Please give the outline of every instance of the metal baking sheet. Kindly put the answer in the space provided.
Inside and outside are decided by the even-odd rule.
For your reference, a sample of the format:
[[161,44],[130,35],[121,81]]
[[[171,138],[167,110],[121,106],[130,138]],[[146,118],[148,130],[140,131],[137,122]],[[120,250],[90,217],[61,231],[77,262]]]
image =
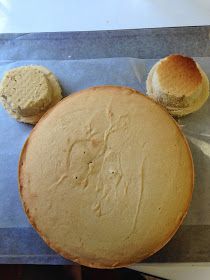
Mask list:
[[[6,34],[0,35],[0,78],[7,69],[20,65],[37,64],[46,66],[54,72],[59,80],[65,95],[89,86],[104,84],[114,84],[130,86],[145,93],[145,81],[149,70],[158,58],[172,52],[178,52],[194,55],[210,79],[210,54],[208,37],[209,27],[199,27],[197,28],[182,28],[147,30],[101,32],[25,34],[20,35]],[[31,263],[54,264],[68,264],[68,262],[48,248],[29,224],[23,212],[19,198],[17,186],[17,164],[20,150],[32,127],[18,122],[8,116],[4,109],[0,106],[0,189],[1,193],[0,200],[0,263]],[[205,262],[210,261],[210,190],[209,186],[210,180],[209,170],[210,166],[210,102],[209,99],[205,106],[199,111],[179,120],[189,141],[195,163],[196,177],[196,184],[192,203],[187,218],[173,239],[159,252],[145,262]],[[145,49],[141,51],[137,44],[142,35],[147,36],[142,39]],[[190,48],[190,44],[199,32],[197,47]],[[116,42],[112,50],[108,50],[108,41]],[[161,53],[160,39],[167,38]],[[176,44],[170,46],[170,41]],[[144,57],[142,60],[134,57]],[[118,57],[128,55],[132,57]],[[94,43],[91,49],[90,42]],[[102,44],[105,40],[107,44]],[[85,52],[85,42],[87,43]],[[181,41],[177,42],[178,37]]]

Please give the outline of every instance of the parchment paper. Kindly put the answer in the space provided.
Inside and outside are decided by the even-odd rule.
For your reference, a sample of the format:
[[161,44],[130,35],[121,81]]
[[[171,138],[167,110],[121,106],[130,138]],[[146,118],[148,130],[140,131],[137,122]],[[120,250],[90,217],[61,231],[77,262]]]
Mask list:
[[[11,68],[24,65],[36,64],[48,67],[58,78],[63,90],[65,96],[72,92],[91,86],[105,84],[123,85],[131,87],[145,93],[145,83],[148,71],[157,60],[151,59],[115,58],[105,59],[75,60],[45,60],[41,61],[37,60],[33,61],[0,61],[0,79],[4,72]],[[29,134],[33,126],[20,123],[10,117],[1,105],[0,107],[0,229],[11,228],[26,228],[30,226],[22,209],[18,193],[17,178],[17,168],[19,155],[24,142]],[[184,132],[188,139],[192,152],[195,166],[196,176],[196,183],[190,210],[183,224],[190,229],[194,226],[201,231],[203,227],[210,226],[210,98],[205,105],[199,111],[179,120]],[[200,58],[195,58],[210,78],[210,58],[204,57]],[[182,237],[178,237],[178,242],[176,238],[175,246],[183,246]],[[201,246],[202,239],[197,241],[193,239],[192,246]],[[207,247],[207,256],[210,262],[210,247]],[[3,240],[4,239],[0,239],[0,251]],[[196,261],[199,261],[199,256],[196,257]],[[40,255],[38,251],[33,254]],[[32,246],[29,242],[28,246]],[[13,245],[16,246],[16,241]],[[210,243],[205,245],[210,246]]]

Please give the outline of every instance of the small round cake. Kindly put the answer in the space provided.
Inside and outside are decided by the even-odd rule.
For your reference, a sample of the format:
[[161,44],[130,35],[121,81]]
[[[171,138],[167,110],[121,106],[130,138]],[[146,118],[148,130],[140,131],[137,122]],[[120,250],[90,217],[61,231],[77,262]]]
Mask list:
[[162,248],[176,232],[187,212],[192,194],[194,177],[191,153],[185,138],[174,120],[165,109],[147,97],[130,88],[115,86],[99,86],[80,91],[67,97],[46,113],[32,131],[22,150],[19,163],[19,189],[24,209],[32,225],[51,248],[66,258],[87,266],[99,268],[108,268],[121,267],[144,259]]
[[10,115],[19,121],[32,124],[35,124],[47,110],[56,104],[62,97],[61,93],[61,89],[57,80],[53,73],[46,68],[42,66],[36,65],[30,65],[28,66],[23,66],[11,69],[5,73],[0,85],[0,100],[3,105]]
[[169,112],[174,116],[182,117],[200,109],[205,103],[209,96],[209,84],[208,77],[198,64],[192,58],[176,54],[175,55],[171,55],[162,59],[155,64],[149,72],[146,84],[147,88],[147,94],[156,101],[166,107]]

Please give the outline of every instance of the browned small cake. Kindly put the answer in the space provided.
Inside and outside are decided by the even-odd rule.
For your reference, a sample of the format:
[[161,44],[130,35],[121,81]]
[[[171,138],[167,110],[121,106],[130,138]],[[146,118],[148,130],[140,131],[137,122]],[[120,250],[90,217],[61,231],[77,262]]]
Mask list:
[[183,116],[193,112],[199,109],[204,104],[207,99],[209,95],[209,83],[208,79],[206,75],[199,65],[191,58],[180,55],[170,55],[156,63],[150,71],[147,81],[147,94],[155,100],[160,103],[167,108],[170,113],[175,116]]

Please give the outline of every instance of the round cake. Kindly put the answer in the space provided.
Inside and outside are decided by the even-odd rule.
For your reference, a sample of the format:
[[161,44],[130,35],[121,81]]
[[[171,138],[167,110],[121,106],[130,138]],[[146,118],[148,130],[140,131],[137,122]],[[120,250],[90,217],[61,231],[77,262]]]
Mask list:
[[0,84],[0,101],[4,107],[9,113],[13,117],[19,121],[22,122],[33,124],[37,123],[38,121],[46,111],[60,101],[62,97],[61,93],[61,89],[59,84],[56,78],[52,72],[45,67],[37,65],[28,65],[11,69],[6,72]]
[[190,150],[185,138],[173,118],[168,114],[166,110],[149,98],[130,88],[115,86],[100,86],[83,90],[66,98],[46,113],[32,131],[22,150],[19,163],[19,188],[24,209],[31,223],[48,245],[57,252],[66,258],[87,266],[101,268],[108,268],[121,267],[142,260],[156,252],[168,242],[174,234],[185,217],[192,196],[193,184],[193,164]]
[[176,54],[170,55],[160,60],[153,66],[148,75],[146,83],[147,91],[147,95],[149,96],[162,105],[167,108],[167,109],[173,116],[180,117],[187,115],[200,109],[204,105],[207,100],[209,96],[209,84],[208,77],[199,64],[195,62],[192,58]]

